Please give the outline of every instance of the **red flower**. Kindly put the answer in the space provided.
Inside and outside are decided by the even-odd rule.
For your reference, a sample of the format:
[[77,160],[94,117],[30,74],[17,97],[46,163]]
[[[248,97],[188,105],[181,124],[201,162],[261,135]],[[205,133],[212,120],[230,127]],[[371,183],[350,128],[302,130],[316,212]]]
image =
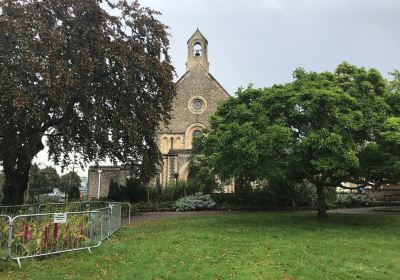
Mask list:
[[24,239],[28,241],[31,240],[31,234],[29,230],[29,224],[26,223],[25,225],[24,232]]
[[54,223],[53,235],[55,240],[57,239],[58,235],[58,223]]

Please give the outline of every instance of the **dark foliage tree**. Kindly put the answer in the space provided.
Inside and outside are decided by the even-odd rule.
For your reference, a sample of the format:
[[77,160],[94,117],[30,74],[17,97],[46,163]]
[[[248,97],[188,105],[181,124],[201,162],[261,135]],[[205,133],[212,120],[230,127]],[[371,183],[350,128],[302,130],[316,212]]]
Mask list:
[[71,202],[71,200],[79,200],[80,196],[80,191],[78,186],[75,185],[73,186],[72,187],[68,189],[67,196],[68,194],[68,198]]
[[134,203],[147,201],[147,188],[145,184],[139,179],[130,177],[126,180],[126,184],[124,189],[126,192],[126,196],[130,202],[134,202]]
[[121,186],[119,183],[114,180],[111,180],[109,187],[109,192],[107,198],[112,201],[125,201],[126,199],[126,191],[125,186]]
[[148,180],[155,171],[155,163],[159,158],[155,137],[155,131],[160,123],[169,120],[170,103],[175,94],[173,81],[174,71],[168,52],[169,46],[167,27],[154,18],[159,14],[148,8],[141,7],[137,2],[119,1],[115,2],[96,0],[5,0],[0,2],[0,159],[5,174],[4,204],[20,204],[27,186],[32,159],[44,148],[44,139],[49,149],[49,158],[64,166],[71,162],[70,153],[81,154],[80,164],[107,158],[132,165],[134,172]]

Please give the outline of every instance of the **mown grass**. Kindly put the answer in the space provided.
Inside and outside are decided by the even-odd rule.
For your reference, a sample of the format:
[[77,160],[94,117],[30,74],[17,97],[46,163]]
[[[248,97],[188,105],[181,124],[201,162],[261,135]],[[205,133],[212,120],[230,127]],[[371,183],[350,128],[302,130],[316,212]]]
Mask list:
[[12,261],[1,263],[1,279],[400,279],[400,215],[331,215],[327,220],[318,220],[312,213],[288,213],[260,212],[258,213],[226,213],[205,215],[188,218],[181,218],[158,221],[146,222],[121,229],[112,240],[93,250],[93,255],[83,251],[40,260],[23,260],[21,269]]

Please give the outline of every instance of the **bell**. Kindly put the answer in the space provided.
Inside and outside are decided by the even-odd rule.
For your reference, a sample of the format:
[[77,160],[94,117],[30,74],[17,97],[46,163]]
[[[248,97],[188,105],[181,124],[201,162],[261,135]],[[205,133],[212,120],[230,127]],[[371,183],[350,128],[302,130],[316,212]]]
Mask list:
[[195,56],[201,56],[200,50],[195,50]]

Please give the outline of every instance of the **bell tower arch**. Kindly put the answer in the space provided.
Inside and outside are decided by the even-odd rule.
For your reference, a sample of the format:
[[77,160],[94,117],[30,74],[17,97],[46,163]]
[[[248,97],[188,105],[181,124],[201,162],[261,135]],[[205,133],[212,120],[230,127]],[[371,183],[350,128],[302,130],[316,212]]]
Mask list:
[[208,54],[208,42],[207,40],[198,29],[196,31],[190,38],[187,42],[188,48],[188,59],[186,65],[187,71],[188,71],[193,67],[199,64],[208,72],[209,71]]

